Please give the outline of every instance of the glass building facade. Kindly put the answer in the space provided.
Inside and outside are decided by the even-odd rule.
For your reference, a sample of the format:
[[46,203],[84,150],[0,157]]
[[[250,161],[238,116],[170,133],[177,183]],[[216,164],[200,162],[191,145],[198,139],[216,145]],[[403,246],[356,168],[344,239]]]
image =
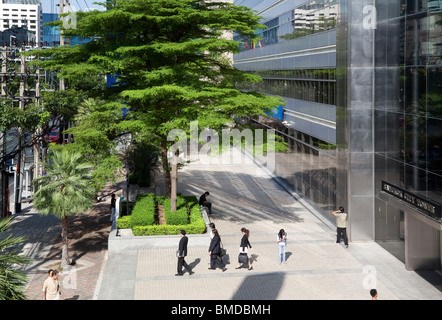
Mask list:
[[[425,212],[424,216],[418,216],[420,210],[413,206],[406,205],[386,197],[382,189],[382,180],[418,196],[441,203],[442,193],[442,1],[398,1],[376,1],[378,20],[376,33],[374,70],[375,78],[374,122],[375,126],[375,197],[376,216],[375,238],[379,243],[413,268],[421,266],[419,250],[428,259],[427,263],[440,268],[440,260],[430,258],[440,256],[440,229],[437,225],[440,221],[440,212]],[[411,241],[421,242],[412,245]],[[413,234],[412,229],[420,234]]]
[[234,66],[241,70],[258,74],[264,79],[261,83],[250,85],[239,84],[242,88],[284,97],[287,103],[280,118],[257,116],[248,119],[257,126],[265,128],[272,127],[289,145],[287,152],[277,154],[275,174],[284,179],[296,193],[334,223],[331,211],[342,205],[349,211],[348,233],[352,241],[375,241],[404,263],[407,270],[440,269],[442,258],[442,71],[442,1],[414,0],[324,0],[280,2],[273,0],[250,1],[238,0],[238,4],[245,5],[257,11],[267,29],[258,31],[262,39],[256,43],[236,37],[242,51],[234,56]]
[[321,212],[326,217],[332,220],[331,213],[336,207],[336,124],[336,57],[335,53],[336,39],[335,29],[338,10],[338,0],[294,1],[291,5],[272,6],[274,1],[241,1],[241,5],[249,5],[265,16],[262,23],[268,27],[264,30],[259,30],[261,40],[256,43],[234,36],[240,45],[241,53],[234,56],[235,67],[244,71],[261,75],[263,82],[251,84],[238,84],[242,89],[259,91],[271,95],[283,96],[287,103],[283,108],[283,118],[258,116],[249,118],[250,122],[261,128],[274,128],[288,145],[288,151],[276,155],[275,173],[286,181],[297,193]]

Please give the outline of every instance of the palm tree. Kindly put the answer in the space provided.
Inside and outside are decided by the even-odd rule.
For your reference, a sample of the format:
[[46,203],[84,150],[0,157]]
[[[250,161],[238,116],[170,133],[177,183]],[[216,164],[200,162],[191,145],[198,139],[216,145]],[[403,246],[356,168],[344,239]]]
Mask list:
[[61,221],[62,227],[62,249],[61,268],[65,268],[69,266],[68,241],[68,234],[69,216],[82,212],[92,207],[94,195],[94,190],[91,184],[92,165],[83,161],[81,153],[71,152],[65,149],[52,150],[48,163],[43,163],[45,171],[45,175],[34,180],[36,191],[33,197],[34,203],[34,207],[42,214],[47,214],[51,213],[58,217]]
[[4,218],[0,220],[0,232],[1,236],[0,243],[0,300],[22,300],[26,299],[23,288],[26,283],[26,275],[19,271],[18,270],[20,265],[26,265],[31,260],[26,256],[20,254],[21,250],[14,248],[25,239],[22,237],[14,237],[10,235],[3,236],[4,232],[8,230],[12,218]]

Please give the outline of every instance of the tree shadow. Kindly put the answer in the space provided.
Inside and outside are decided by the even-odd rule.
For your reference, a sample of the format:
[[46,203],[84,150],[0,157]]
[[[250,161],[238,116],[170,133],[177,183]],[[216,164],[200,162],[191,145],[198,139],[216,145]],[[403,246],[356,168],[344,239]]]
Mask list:
[[[305,220],[298,215],[306,210],[300,206],[295,206],[297,201],[287,197],[287,192],[271,178],[258,177],[244,173],[233,173],[226,171],[207,172],[189,170],[180,172],[178,186],[180,193],[187,195],[194,195],[198,197],[206,190],[210,190],[211,193],[213,217],[217,219],[237,223],[242,223],[252,220],[271,220],[277,223],[292,222],[301,223]],[[267,190],[263,190],[262,186],[267,186],[271,183],[271,187]]]

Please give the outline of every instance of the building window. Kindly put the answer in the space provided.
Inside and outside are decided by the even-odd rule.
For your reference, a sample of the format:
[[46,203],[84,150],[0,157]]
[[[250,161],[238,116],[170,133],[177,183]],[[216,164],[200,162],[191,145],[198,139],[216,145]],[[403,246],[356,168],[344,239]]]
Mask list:
[[277,95],[285,97],[332,105],[336,105],[336,82],[334,72],[329,69],[302,69],[300,70],[284,70],[256,71],[254,72],[262,77],[263,81],[259,83],[251,83],[239,85],[240,89],[253,90],[263,93]]

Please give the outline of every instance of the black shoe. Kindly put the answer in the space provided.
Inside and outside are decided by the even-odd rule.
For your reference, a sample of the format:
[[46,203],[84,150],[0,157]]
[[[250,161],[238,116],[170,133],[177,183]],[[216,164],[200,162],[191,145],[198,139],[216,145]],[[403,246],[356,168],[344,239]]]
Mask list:
[[183,276],[183,274],[178,273],[176,274],[174,275],[176,276]]
[[227,269],[228,268],[223,268],[222,270],[224,273]]
[[193,275],[195,272],[194,273],[191,269],[189,272],[189,275]]
[[208,268],[208,270],[216,270],[216,268]]

